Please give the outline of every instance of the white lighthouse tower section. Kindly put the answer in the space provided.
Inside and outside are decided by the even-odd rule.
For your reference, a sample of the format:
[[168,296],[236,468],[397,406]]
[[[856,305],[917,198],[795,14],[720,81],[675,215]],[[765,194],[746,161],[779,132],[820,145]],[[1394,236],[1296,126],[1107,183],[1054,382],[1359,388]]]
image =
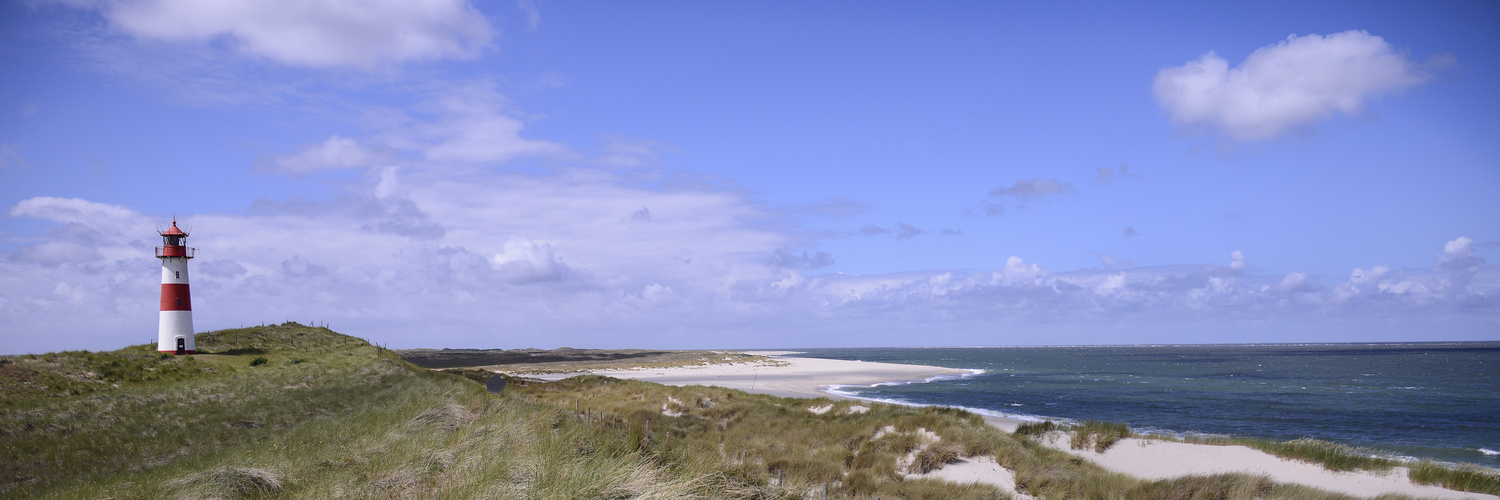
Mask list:
[[[190,298],[174,294],[164,293],[162,308],[159,314],[158,352],[176,352],[178,339],[184,339],[184,350],[188,352],[196,352],[191,309],[183,309],[190,306],[181,302]],[[162,285],[189,285],[188,267],[188,259],[183,257],[162,257]]]
[[158,233],[163,237],[163,245],[156,248],[155,255],[162,261],[162,276],[158,338],[158,352],[184,354],[196,354],[191,313],[191,297],[188,272],[188,261],[194,257],[194,249],[186,246],[187,233],[179,230],[174,219],[172,227]]

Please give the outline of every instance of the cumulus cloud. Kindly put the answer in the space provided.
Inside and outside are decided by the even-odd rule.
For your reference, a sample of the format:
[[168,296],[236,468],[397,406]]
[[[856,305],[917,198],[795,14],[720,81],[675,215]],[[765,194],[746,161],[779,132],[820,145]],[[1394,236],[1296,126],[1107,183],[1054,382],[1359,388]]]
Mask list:
[[1232,270],[1241,272],[1245,271],[1249,264],[1247,260],[1241,251],[1237,250],[1231,252],[1231,260],[1228,267]]
[[545,281],[559,281],[582,274],[577,270],[571,268],[562,262],[553,252],[551,245],[522,238],[515,238],[506,242],[501,251],[490,258],[492,265],[512,283],[531,283]]
[[1308,126],[1336,113],[1354,115],[1360,112],[1367,101],[1423,83],[1428,78],[1418,65],[1383,39],[1363,31],[1348,31],[1327,35],[1291,36],[1279,43],[1257,49],[1236,67],[1230,68],[1226,60],[1213,52],[1180,66],[1162,69],[1154,78],[1153,91],[1158,103],[1169,112],[1173,123],[1185,126],[1202,126],[1222,131],[1233,139],[1243,141],[1269,139],[1295,128]]
[[858,231],[865,236],[873,236],[883,234],[890,234],[891,230],[887,228],[872,224],[867,224]]
[[382,64],[472,58],[491,45],[494,33],[485,17],[466,0],[426,0],[422,1],[376,0],[353,1],[333,0],[226,0],[207,2],[164,0],[127,0],[104,2],[66,2],[101,12],[113,28],[138,38],[163,41],[209,43],[224,41],[237,52],[289,65],[308,67],[374,67]]
[[1484,262],[1483,258],[1476,256],[1474,250],[1474,239],[1462,236],[1448,242],[1444,246],[1443,251],[1438,257],[1438,265],[1444,269],[1459,270],[1467,270],[1478,266]]
[[1297,271],[1287,273],[1274,287],[1274,290],[1283,293],[1287,293],[1310,292],[1316,290],[1316,285],[1308,273]]
[[1138,236],[1137,230],[1132,226],[1128,226],[1123,229],[1123,235],[1127,237],[1131,237]]

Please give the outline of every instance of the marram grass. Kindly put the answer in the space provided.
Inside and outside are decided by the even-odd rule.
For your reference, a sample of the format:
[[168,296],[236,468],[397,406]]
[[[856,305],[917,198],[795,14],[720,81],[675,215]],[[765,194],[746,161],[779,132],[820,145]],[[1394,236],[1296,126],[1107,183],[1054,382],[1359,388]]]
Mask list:
[[[985,454],[1014,471],[1018,489],[1041,498],[1232,498],[1341,499],[1348,497],[1245,475],[1226,475],[1148,482],[1110,473],[1082,460],[992,428],[975,415],[960,410],[770,397],[711,387],[672,387],[600,377],[581,377],[549,384],[514,380],[504,396],[488,395],[481,384],[460,375],[423,370],[359,339],[292,323],[198,334],[199,356],[165,358],[142,346],[101,353],[75,352],[4,358],[0,371],[0,498],[381,498],[616,499],[819,498],[1006,498],[1005,493],[990,485],[958,485],[909,475]],[[819,415],[808,408],[830,406]]]

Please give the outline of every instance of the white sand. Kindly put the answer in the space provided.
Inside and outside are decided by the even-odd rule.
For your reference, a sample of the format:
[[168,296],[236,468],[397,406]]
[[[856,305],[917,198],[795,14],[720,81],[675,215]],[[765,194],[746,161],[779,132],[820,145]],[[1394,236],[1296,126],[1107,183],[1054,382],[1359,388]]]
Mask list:
[[1226,446],[1195,444],[1127,438],[1118,442],[1103,453],[1069,449],[1067,436],[1060,432],[1053,432],[1045,440],[1048,446],[1091,460],[1107,469],[1146,479],[1163,479],[1183,476],[1228,473],[1267,474],[1274,482],[1300,484],[1361,497],[1372,497],[1387,493],[1397,493],[1423,498],[1458,499],[1500,499],[1493,495],[1461,492],[1432,486],[1416,485],[1409,481],[1406,468],[1398,467],[1383,475],[1371,472],[1331,472],[1318,465],[1281,458],[1244,446]]
[[[729,364],[632,370],[599,370],[584,372],[624,379],[640,380],[676,386],[697,385],[717,386],[749,392],[787,397],[847,399],[820,390],[833,385],[867,385],[885,382],[919,381],[941,375],[957,375],[970,373],[966,370],[941,367],[809,358],[784,357],[776,356],[775,360],[785,363],[785,367],[765,364]],[[550,380],[561,380],[581,373],[525,375]],[[761,351],[750,354],[767,354]]]
[[1034,500],[1034,497],[1016,491],[1014,473],[998,464],[992,457],[986,456],[965,458],[958,463],[945,465],[942,469],[935,470],[924,474],[908,474],[904,477],[911,479],[925,478],[943,480],[959,484],[979,483],[992,485],[1012,495],[1013,500]]
[[[1093,461],[1107,469],[1146,479],[1156,479],[1230,472],[1268,475],[1275,482],[1300,484],[1361,497],[1372,497],[1387,493],[1397,493],[1423,498],[1500,500],[1498,496],[1463,492],[1411,484],[1403,467],[1384,475],[1367,472],[1337,473],[1324,470],[1321,466],[1283,459],[1244,446],[1221,446],[1132,439],[1122,440],[1104,453],[1070,450],[1058,432],[1047,445]],[[959,375],[968,371],[951,368],[808,358],[782,357],[783,352],[754,352],[771,356],[787,365],[742,364],[631,370],[602,370],[587,372],[619,378],[647,381],[676,386],[707,385],[786,397],[847,399],[821,390],[834,385],[867,385],[884,382],[918,381],[941,375]],[[973,457],[919,477],[933,477],[961,483],[978,482],[996,485],[1007,491],[1014,491],[1014,476],[989,457]],[[1012,433],[1021,420],[986,416],[986,422]],[[527,375],[548,380],[559,380],[579,373]]]

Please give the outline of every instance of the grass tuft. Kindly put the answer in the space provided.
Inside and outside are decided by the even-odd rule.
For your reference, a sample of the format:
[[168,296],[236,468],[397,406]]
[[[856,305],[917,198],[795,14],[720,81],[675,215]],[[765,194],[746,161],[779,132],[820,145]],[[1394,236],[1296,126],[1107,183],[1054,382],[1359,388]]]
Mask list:
[[453,431],[474,420],[475,414],[461,405],[450,403],[428,410],[420,414],[411,421],[412,425],[436,428],[449,431]]
[[1429,460],[1423,460],[1411,466],[1410,471],[1410,477],[1413,482],[1420,484],[1432,484],[1462,491],[1500,495],[1500,472],[1469,464],[1465,464],[1453,469]]
[[936,443],[925,448],[916,455],[908,471],[919,474],[927,473],[941,468],[945,465],[959,462],[963,448],[953,443]]
[[1034,436],[1043,435],[1049,432],[1063,429],[1064,428],[1052,420],[1037,422],[1025,422],[1018,425],[1013,434],[1017,436]]
[[1071,449],[1092,449],[1096,452],[1102,453],[1122,439],[1134,435],[1126,424],[1104,422],[1089,420],[1072,427],[1073,435],[1070,442]]
[[236,467],[222,466],[214,469],[207,474],[204,481],[209,489],[218,496],[230,498],[253,498],[265,496],[279,495],[284,491],[279,473],[273,470],[245,467]]

